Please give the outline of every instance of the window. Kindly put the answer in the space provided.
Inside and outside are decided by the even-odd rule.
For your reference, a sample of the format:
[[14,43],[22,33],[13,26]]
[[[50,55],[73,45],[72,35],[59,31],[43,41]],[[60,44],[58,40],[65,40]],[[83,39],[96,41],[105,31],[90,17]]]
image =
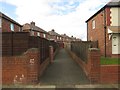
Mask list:
[[92,29],[95,29],[95,20],[92,20]]
[[19,27],[19,31],[21,31],[21,27]]
[[37,32],[37,36],[40,36],[40,34],[41,33]]
[[46,34],[43,34],[43,37],[46,38]]
[[2,26],[2,19],[0,17],[0,29]]
[[14,24],[12,22],[10,25],[11,31],[14,31]]

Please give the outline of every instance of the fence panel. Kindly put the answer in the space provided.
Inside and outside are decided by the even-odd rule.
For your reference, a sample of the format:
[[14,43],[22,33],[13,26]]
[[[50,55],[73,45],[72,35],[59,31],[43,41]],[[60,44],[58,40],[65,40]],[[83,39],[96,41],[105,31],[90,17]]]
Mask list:
[[12,54],[12,33],[5,33],[3,34],[2,32],[2,56],[6,55],[7,56],[11,56]]
[[58,47],[58,43],[54,42],[55,41],[50,41],[44,38],[32,36],[30,36],[28,32],[3,32],[2,35],[2,56],[13,56],[20,55],[26,51],[31,48],[38,48],[40,51],[40,57],[41,63],[49,57],[49,46],[52,45],[54,49],[54,53],[55,51]]
[[28,37],[29,33],[25,33],[21,32],[17,33],[13,32],[5,32],[3,33],[2,34],[2,56],[10,56],[19,55],[26,51],[28,48]]
[[72,41],[71,44],[71,51],[73,52],[84,61],[87,62],[88,54],[88,48],[98,48],[98,42],[96,41]]
[[13,43],[12,41],[13,44],[12,49],[13,47],[13,51],[11,52],[13,52],[13,56],[16,55],[20,55],[24,52],[27,51],[28,47],[29,33],[25,33],[21,32],[17,33],[14,32],[12,37],[14,37],[12,39]]

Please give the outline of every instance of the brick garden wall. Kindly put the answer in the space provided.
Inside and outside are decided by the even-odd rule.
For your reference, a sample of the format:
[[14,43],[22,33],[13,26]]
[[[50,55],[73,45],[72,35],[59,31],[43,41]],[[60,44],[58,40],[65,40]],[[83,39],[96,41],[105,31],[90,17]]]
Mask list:
[[99,50],[95,49],[89,49],[88,55],[88,59],[87,62],[85,62],[73,52],[72,52],[69,50],[67,50],[75,62],[77,62],[84,71],[91,82],[92,83],[105,83],[103,84],[107,83],[106,84],[110,83],[115,84],[113,83],[117,83],[119,82],[120,84],[120,76],[119,78],[120,74],[120,66],[116,65],[100,65],[100,54]]
[[[38,58],[40,57],[37,55],[40,55],[38,51],[35,49],[31,49],[27,51],[27,52],[20,56],[14,56],[2,57],[2,83],[5,84],[24,83],[24,84],[27,83],[25,84],[30,83],[37,82],[37,78],[35,77],[39,77],[35,75],[38,75],[38,67],[40,64],[40,60]],[[31,59],[35,59],[32,61],[35,63],[29,63],[32,62]],[[22,79],[22,76],[24,80],[20,80],[21,77]]]
[[120,54],[112,54],[112,58],[120,58]]
[[119,78],[120,74],[120,66],[116,65],[101,65],[101,73],[100,71],[101,78],[100,76],[101,83],[120,83],[120,76]]
[[100,53],[98,49],[92,48],[88,51],[88,58],[87,62],[85,62],[81,59],[74,53],[70,51],[68,51],[71,56],[72,56],[73,60],[75,60],[75,62],[77,62],[84,71],[89,79],[92,83],[99,83],[100,79],[100,75],[99,77],[100,73],[100,65],[98,63],[100,62],[99,57],[100,57]]
[[41,57],[40,59],[41,55],[39,49],[35,48],[32,48],[28,50],[22,55],[18,56],[8,56],[2,57],[2,81],[3,85],[6,84],[33,84],[38,83],[41,76],[44,72],[48,65],[54,57],[57,54],[58,50],[58,49],[54,52],[53,53],[53,48],[51,49],[50,47],[49,56],[49,57],[53,57],[52,59],[48,58],[41,63]]
[[[3,32],[2,35],[2,67],[3,71],[2,76],[3,76],[2,78],[3,84],[14,84],[14,82],[17,83],[24,83],[28,84],[37,83],[40,77],[49,63],[51,61],[47,58],[54,56],[55,52],[58,48],[59,47],[57,43],[53,41],[50,41],[46,39],[38,37],[30,36],[29,37],[29,33],[21,32]],[[52,50],[51,49],[49,53],[49,46],[53,47]],[[23,81],[20,81],[21,80]]]

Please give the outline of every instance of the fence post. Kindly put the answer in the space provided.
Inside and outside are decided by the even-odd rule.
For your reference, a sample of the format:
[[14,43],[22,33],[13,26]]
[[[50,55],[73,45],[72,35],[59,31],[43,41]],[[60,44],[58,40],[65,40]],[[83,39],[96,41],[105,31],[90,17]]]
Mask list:
[[53,56],[54,58],[53,54],[54,56],[53,50],[53,46],[49,46],[49,51],[50,63],[53,63]]
[[88,65],[87,63],[88,69],[88,76],[92,84],[93,83],[99,83],[100,81],[100,52],[98,48],[89,48],[88,55]]

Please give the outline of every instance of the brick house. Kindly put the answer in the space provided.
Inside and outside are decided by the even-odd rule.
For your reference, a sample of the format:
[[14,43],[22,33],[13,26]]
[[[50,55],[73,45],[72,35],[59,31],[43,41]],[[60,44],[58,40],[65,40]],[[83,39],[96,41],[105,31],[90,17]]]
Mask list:
[[49,30],[48,32],[50,36],[49,35],[49,40],[53,40],[53,41],[57,42],[62,40],[61,36],[56,32],[55,31],[53,28],[50,32]]
[[83,41],[81,39],[71,36],[71,41]]
[[36,23],[32,21],[29,25],[29,23],[24,24],[22,28],[22,31],[25,32],[30,32],[30,35],[33,36],[37,36],[48,39],[49,35],[48,32],[47,32],[34,24]]
[[57,32],[56,33],[54,29],[53,29],[47,33],[49,33],[49,40],[55,41],[56,42],[60,44],[58,45],[62,48],[64,48],[63,37],[59,34]]
[[66,47],[69,48],[70,48],[71,44],[71,42],[73,39],[67,35],[65,34],[60,35],[62,36],[65,49]]
[[21,25],[12,19],[1,12],[0,13],[0,32],[20,32],[22,29],[22,25]]
[[98,46],[100,49],[102,57],[103,56],[116,57],[116,56],[118,57],[119,56],[120,58],[120,48],[118,48],[120,44],[120,23],[118,22],[120,19],[119,15],[120,13],[120,0],[114,0],[112,1],[107,4],[92,16],[86,21],[87,25],[87,40],[90,41],[98,41]]

